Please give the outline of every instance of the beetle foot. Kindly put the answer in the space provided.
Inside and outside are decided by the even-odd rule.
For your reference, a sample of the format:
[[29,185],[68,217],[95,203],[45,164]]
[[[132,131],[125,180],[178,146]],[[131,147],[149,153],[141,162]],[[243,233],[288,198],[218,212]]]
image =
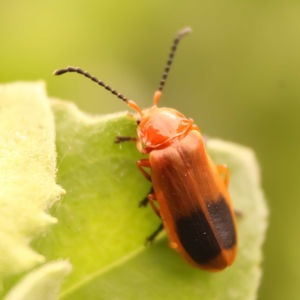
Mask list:
[[154,241],[158,235],[164,228],[163,223],[161,223],[157,229],[146,239],[145,246],[150,246]]
[[149,201],[148,198],[148,196],[146,197],[142,200],[139,202],[139,207],[146,207]]

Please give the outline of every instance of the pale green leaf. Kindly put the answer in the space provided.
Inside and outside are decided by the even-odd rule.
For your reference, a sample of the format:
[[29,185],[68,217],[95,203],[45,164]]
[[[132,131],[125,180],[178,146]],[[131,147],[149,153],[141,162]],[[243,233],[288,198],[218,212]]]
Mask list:
[[31,272],[22,279],[7,295],[3,300],[54,300],[58,299],[59,290],[62,283],[64,279],[71,271],[71,264],[67,261],[58,261],[54,262],[51,262]]
[[44,257],[32,249],[29,244],[34,237],[48,226],[55,223],[56,219],[45,212],[59,197],[63,190],[55,183],[56,163],[55,138],[54,120],[44,88],[43,83],[15,83],[0,85],[0,196],[0,282],[9,275],[24,271],[43,261]]

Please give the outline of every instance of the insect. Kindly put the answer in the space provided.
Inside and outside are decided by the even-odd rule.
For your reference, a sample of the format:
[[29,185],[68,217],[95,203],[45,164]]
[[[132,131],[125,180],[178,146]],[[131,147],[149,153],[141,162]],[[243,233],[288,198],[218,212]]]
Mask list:
[[[225,165],[216,166],[206,152],[204,140],[197,125],[174,108],[158,107],[158,103],[162,93],[178,44],[184,35],[190,32],[191,28],[183,28],[175,37],[163,75],[158,89],[154,95],[154,106],[143,110],[134,102],[116,91],[102,81],[79,68],[69,67],[55,71],[54,75],[60,75],[69,72],[75,72],[81,74],[99,84],[126,103],[138,112],[137,125],[137,137],[117,137],[116,142],[135,141],[138,149],[142,154],[149,154],[148,158],[137,161],[137,166],[145,177],[152,182],[153,187],[147,197],[140,204],[145,205],[149,202],[156,214],[161,218],[162,222],[159,227],[147,240],[152,241],[164,227],[168,233],[170,246],[179,252],[185,260],[195,267],[214,272],[222,270],[234,262],[237,250],[237,229],[235,215],[228,191],[229,172]],[[150,168],[150,172],[145,171]]]

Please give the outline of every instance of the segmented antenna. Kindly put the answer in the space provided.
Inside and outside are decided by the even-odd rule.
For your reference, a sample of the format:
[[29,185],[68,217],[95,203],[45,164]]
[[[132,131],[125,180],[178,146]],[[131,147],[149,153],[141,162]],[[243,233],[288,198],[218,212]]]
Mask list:
[[174,38],[173,44],[171,48],[171,52],[170,52],[168,60],[166,64],[162,78],[160,82],[159,88],[158,90],[162,92],[163,89],[172,63],[173,62],[173,58],[177,48],[179,42],[182,38],[185,35],[191,32],[191,28],[190,27],[186,27],[179,31],[175,39]]
[[109,91],[128,104],[129,104],[130,100],[126,97],[116,91],[102,81],[93,76],[87,72],[82,70],[81,68],[77,67],[68,66],[67,68],[61,69],[54,71],[53,75],[60,75],[64,74],[68,72],[75,72],[81,74],[95,82]]

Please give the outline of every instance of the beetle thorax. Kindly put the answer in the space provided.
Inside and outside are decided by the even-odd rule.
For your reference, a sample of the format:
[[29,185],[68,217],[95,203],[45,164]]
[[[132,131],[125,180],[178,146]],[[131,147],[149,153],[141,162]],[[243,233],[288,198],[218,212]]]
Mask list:
[[137,132],[139,139],[147,153],[154,149],[166,147],[176,138],[180,138],[186,135],[191,128],[193,124],[193,119],[188,119],[182,114],[177,111],[177,110],[169,108],[159,108],[154,106],[150,108],[145,110],[144,109]]

